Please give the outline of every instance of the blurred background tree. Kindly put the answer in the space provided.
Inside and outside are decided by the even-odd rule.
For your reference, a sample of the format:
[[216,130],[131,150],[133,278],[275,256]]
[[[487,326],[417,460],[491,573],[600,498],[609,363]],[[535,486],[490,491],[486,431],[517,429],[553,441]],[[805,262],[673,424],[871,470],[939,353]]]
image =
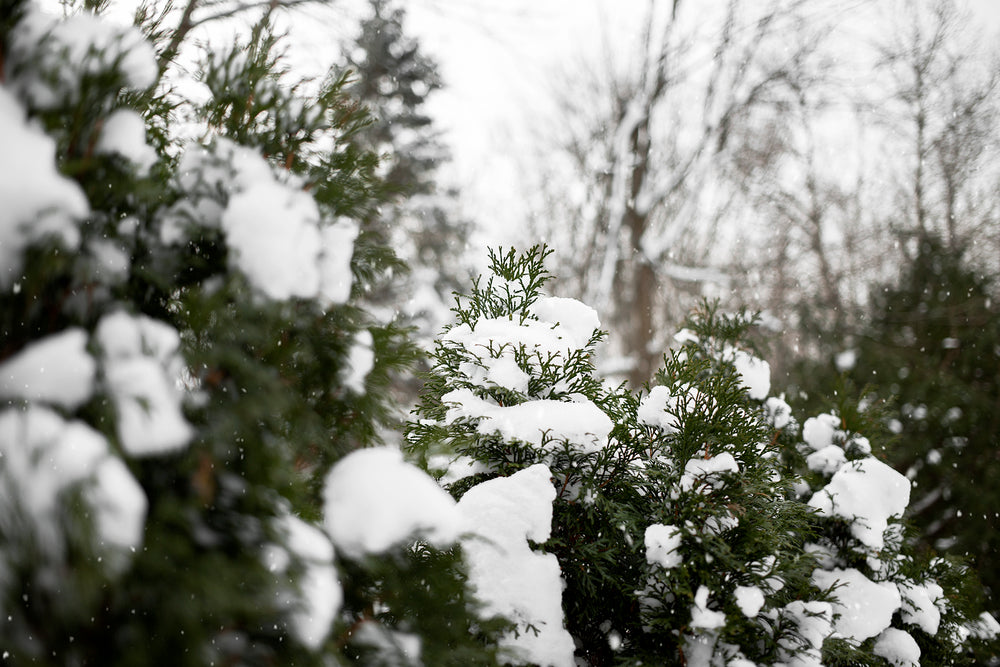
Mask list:
[[847,388],[867,388],[869,399],[883,402],[883,428],[897,436],[888,453],[890,462],[913,481],[910,517],[918,529],[917,539],[924,549],[969,557],[976,566],[986,590],[990,610],[997,611],[1000,588],[1000,536],[996,529],[1000,499],[994,481],[1000,473],[1000,307],[991,294],[995,279],[972,269],[966,251],[930,233],[922,238],[913,264],[903,270],[898,280],[873,294],[871,308],[853,346],[831,361],[804,363],[798,375],[812,405],[821,406],[842,371]]

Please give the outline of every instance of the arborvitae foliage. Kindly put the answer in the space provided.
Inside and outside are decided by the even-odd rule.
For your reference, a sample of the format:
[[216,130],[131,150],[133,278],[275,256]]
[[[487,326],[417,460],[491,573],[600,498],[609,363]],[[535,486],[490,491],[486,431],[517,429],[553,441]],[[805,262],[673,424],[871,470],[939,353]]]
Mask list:
[[[898,284],[874,292],[867,326],[854,340],[848,353],[854,364],[842,364],[844,380],[855,386],[866,386],[874,403],[882,406],[879,427],[895,434],[895,443],[886,453],[891,464],[914,481],[909,516],[917,529],[914,537],[927,553],[941,552],[971,559],[983,580],[991,611],[1000,610],[1000,560],[1000,535],[996,529],[1000,496],[994,491],[1000,470],[1000,410],[1000,310],[988,280],[971,266],[960,248],[951,248],[930,235],[921,240],[916,260],[900,278]],[[802,384],[811,394],[838,373],[830,361],[804,369]]]
[[[591,664],[786,665],[910,664],[916,650],[930,665],[967,663],[970,633],[989,636],[989,619],[977,620],[961,597],[969,583],[968,571],[953,563],[919,561],[905,545],[900,519],[909,491],[908,481],[871,456],[868,442],[846,427],[833,428],[828,419],[809,420],[803,435],[784,400],[769,396],[769,366],[739,345],[752,321],[745,316],[724,316],[708,305],[693,317],[652,384],[636,393],[603,384],[595,375],[591,357],[602,337],[595,312],[577,301],[544,296],[546,248],[536,247],[522,253],[491,253],[492,275],[475,281],[470,294],[457,300],[456,321],[439,339],[425,393],[407,441],[460,503],[484,490],[508,490],[507,513],[489,514],[495,532],[522,520],[514,508],[527,506],[524,481],[543,465],[552,501],[551,532],[544,541],[534,536],[534,558],[557,557],[562,583],[561,618],[539,612],[550,601],[543,595],[526,595],[512,607],[521,635],[508,635],[505,644],[522,651],[520,662],[553,665]],[[538,590],[545,588],[525,558],[502,573],[474,572],[473,583],[483,591],[518,589],[528,578]],[[536,633],[548,642],[545,651],[531,641]]]
[[[358,228],[378,207],[377,159],[352,139],[365,119],[337,74],[318,86],[293,80],[283,70],[267,16],[226,52],[204,54],[200,76],[211,96],[198,106],[167,90],[170,58],[161,61],[140,30],[112,25],[87,11],[70,8],[66,19],[50,18],[24,2],[5,3],[0,28],[0,399],[0,648],[5,664],[341,664],[362,655],[367,664],[482,664],[494,661],[489,624],[472,617],[459,552],[443,539],[411,549],[424,526],[397,526],[399,535],[376,550],[353,551],[330,536],[382,529],[333,517],[339,488],[326,475],[376,440],[392,409],[385,392],[393,374],[411,363],[416,352],[400,327],[375,320],[357,300],[395,259],[390,249]],[[146,14],[161,23],[143,26],[165,48],[173,15],[155,8]],[[180,116],[201,120],[176,130]]]

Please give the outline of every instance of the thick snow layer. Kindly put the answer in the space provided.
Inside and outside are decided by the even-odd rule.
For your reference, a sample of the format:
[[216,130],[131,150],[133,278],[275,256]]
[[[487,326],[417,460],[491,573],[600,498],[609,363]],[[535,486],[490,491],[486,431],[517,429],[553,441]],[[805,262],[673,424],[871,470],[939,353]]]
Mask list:
[[283,300],[294,297],[309,298],[316,295],[320,286],[319,263],[320,253],[319,210],[314,199],[305,192],[270,179],[258,182],[254,186],[231,196],[221,221],[231,253],[231,258],[252,284],[272,299]]
[[347,557],[358,559],[370,554],[380,554],[408,540],[422,538],[442,548],[457,540],[460,521],[454,500],[429,476],[418,468],[404,461],[400,450],[384,447],[356,450],[342,458],[332,469],[325,480],[324,493],[325,526],[335,545]]
[[26,122],[25,113],[15,98],[0,85],[0,143],[3,153],[0,162],[0,274],[0,288],[8,287],[20,278],[23,264],[22,252],[28,244],[51,234],[70,250],[79,246],[80,236],[75,221],[86,216],[90,209],[79,185],[58,173],[55,161],[55,142],[36,127]]
[[115,154],[120,155],[135,165],[139,170],[140,174],[145,175],[156,161],[157,157],[155,150],[146,143],[145,121],[136,111],[129,109],[119,109],[108,116],[104,121],[95,149],[96,153]]
[[125,452],[135,456],[157,455],[178,450],[186,445],[195,433],[181,412],[182,393],[179,387],[181,369],[178,355],[179,337],[176,330],[162,322],[143,316],[130,316],[122,311],[104,317],[97,327],[96,338],[104,354],[104,378],[118,415],[117,431]]
[[342,218],[333,224],[321,228],[321,249],[319,262],[320,284],[320,296],[327,306],[346,303],[349,298],[353,280],[351,265],[354,244],[360,229],[358,223],[346,218]]
[[365,394],[365,383],[368,375],[374,366],[375,356],[373,346],[374,342],[371,332],[366,328],[357,333],[348,354],[343,381],[345,387],[357,394]]
[[600,327],[600,321],[596,310],[589,306],[575,299],[560,297],[540,297],[531,307],[531,311],[540,321],[556,325],[559,335],[568,341],[571,349],[581,349],[586,346],[592,336]]
[[72,328],[36,341],[0,365],[0,398],[15,398],[52,404],[72,410],[88,400],[92,395],[96,372],[96,361],[86,352],[87,338],[86,332],[79,328]]
[[663,386],[655,386],[650,391],[640,402],[637,413],[637,417],[641,423],[661,428],[665,433],[671,434],[679,431],[678,404],[681,398],[671,394],[670,388]]
[[767,361],[759,359],[742,350],[734,351],[733,363],[741,379],[743,387],[747,389],[749,396],[756,400],[763,400],[768,397],[771,382],[769,365]]
[[920,667],[919,659],[921,654],[920,648],[914,638],[907,632],[894,628],[886,628],[878,637],[873,648],[874,653],[884,658],[895,667]]
[[708,601],[710,594],[710,590],[705,586],[701,584],[696,592],[691,612],[691,620],[689,624],[691,628],[710,630],[721,628],[725,625],[725,612],[709,610],[708,605]]
[[755,586],[737,586],[734,591],[734,595],[737,605],[745,616],[752,618],[756,617],[765,603],[765,596],[759,587]]
[[[9,85],[35,108],[52,109],[85,101],[85,79],[115,72],[127,88],[142,90],[152,86],[158,78],[159,71],[153,47],[136,27],[115,25],[91,13],[83,12],[61,19],[31,9],[12,32],[13,42],[8,50],[11,60],[9,71],[14,74]],[[22,62],[31,62],[31,67],[17,67]]]
[[469,568],[469,579],[484,607],[484,615],[501,614],[517,623],[517,632],[506,636],[504,643],[519,651],[522,662],[554,667],[571,667],[575,665],[573,639],[563,627],[562,596],[563,583],[558,562],[554,555],[532,550],[528,540],[538,543],[548,540],[551,531],[552,503],[556,496],[549,469],[544,464],[536,464],[507,477],[490,480],[473,487],[462,498],[458,506],[470,535],[461,540]]
[[85,496],[91,507],[102,545],[111,545],[122,550],[133,549],[142,544],[145,524],[145,516],[147,504],[145,493],[122,460],[114,456],[106,456],[101,460],[93,474],[94,483],[86,488]]
[[812,453],[806,457],[806,462],[809,469],[813,471],[820,472],[826,475],[834,475],[846,462],[846,456],[842,448],[834,444],[830,445]]
[[791,408],[783,398],[775,397],[768,397],[765,404],[768,414],[768,418],[775,429],[783,429],[791,423],[792,419],[792,413]]
[[[47,408],[30,405],[25,409],[9,409],[0,413],[0,524],[7,526],[32,525],[40,545],[46,553],[59,555],[63,542],[60,530],[60,520],[69,516],[67,490],[80,489],[88,506],[86,514],[93,518],[99,545],[124,551],[138,548],[142,542],[146,508],[146,498],[141,488],[121,461],[110,454],[108,444],[102,435],[80,421],[67,421]],[[6,514],[19,511],[25,513],[27,520],[14,521]]]
[[512,350],[523,346],[529,354],[536,354],[545,359],[551,356],[565,359],[568,354],[585,348],[592,334],[600,324],[595,310],[576,300],[556,297],[545,297],[537,300],[531,309],[539,319],[527,319],[523,324],[507,318],[481,318],[474,323],[474,329],[467,324],[458,324],[443,335],[442,340],[455,343],[478,356],[498,356],[505,349]]
[[944,600],[943,588],[931,579],[920,584],[909,582],[899,582],[897,586],[902,598],[901,615],[903,622],[915,625],[931,636],[935,636],[940,626],[941,611],[937,604]]
[[682,558],[679,552],[682,536],[680,530],[673,526],[660,524],[652,524],[646,528],[645,535],[646,559],[649,564],[655,564],[667,569],[675,567],[681,564]]
[[219,137],[208,148],[194,143],[187,147],[179,160],[177,186],[188,195],[167,211],[161,222],[161,239],[168,244],[180,243],[186,236],[188,227],[221,228],[231,249],[230,260],[262,294],[276,300],[295,298],[317,298],[324,307],[347,302],[354,279],[350,265],[359,225],[342,217],[332,224],[323,224],[317,203],[300,182],[285,172],[275,169],[256,151]]
[[688,491],[697,488],[706,492],[711,488],[721,488],[726,482],[723,475],[727,473],[739,473],[739,466],[732,454],[725,452],[714,457],[706,458],[692,458],[685,465],[685,470],[680,481],[680,485],[683,490]]
[[823,414],[807,419],[803,426],[802,435],[803,439],[815,452],[834,444],[834,436],[842,433],[839,429],[841,421],[837,416],[830,414]]
[[566,441],[585,453],[600,451],[606,444],[613,425],[611,419],[594,403],[585,399],[578,402],[568,402],[546,399],[534,400],[511,406],[500,406],[480,398],[467,388],[452,391],[442,396],[442,403],[455,405],[446,412],[446,425],[460,418],[478,419],[477,431],[484,434],[499,433],[504,439],[519,440],[541,448],[546,435],[550,442]]
[[304,570],[299,583],[301,598],[298,609],[292,614],[292,628],[300,642],[313,649],[319,648],[328,635],[343,600],[343,592],[333,563],[334,551],[331,541],[322,531],[292,515],[283,516],[281,522],[287,537],[287,547],[304,563]]
[[464,362],[459,366],[459,371],[470,383],[481,387],[496,386],[522,393],[527,393],[530,379],[530,375],[518,366],[511,349],[507,348],[497,357],[487,357],[479,358],[476,363]]
[[796,600],[785,606],[782,613],[797,626],[798,635],[805,643],[805,647],[788,638],[783,638],[779,642],[787,667],[824,667],[821,658],[821,650],[823,642],[833,631],[834,608],[829,602]]
[[827,570],[818,569],[813,572],[812,582],[821,589],[827,589],[837,584],[834,595],[838,600],[833,609],[840,615],[834,623],[835,630],[845,636],[860,641],[876,636],[889,626],[893,615],[901,605],[901,597],[896,585],[890,582],[873,582],[855,568]]
[[888,519],[901,516],[909,503],[910,483],[904,476],[875,458],[865,458],[844,464],[825,487],[813,495],[808,504],[824,515],[840,517],[850,521],[850,529],[853,536],[865,545],[876,551],[884,547],[884,533],[888,525]]

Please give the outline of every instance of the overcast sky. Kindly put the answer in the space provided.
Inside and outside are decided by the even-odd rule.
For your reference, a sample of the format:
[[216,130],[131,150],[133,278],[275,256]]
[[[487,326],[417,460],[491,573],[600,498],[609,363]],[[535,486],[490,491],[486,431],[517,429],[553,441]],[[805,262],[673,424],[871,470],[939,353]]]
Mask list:
[[[624,48],[638,29],[638,17],[643,16],[649,0],[409,0],[405,5],[409,14],[409,29],[420,38],[424,48],[438,59],[447,87],[433,102],[433,112],[448,134],[455,159],[452,175],[469,195],[474,215],[498,234],[490,242],[516,240],[505,232],[518,227],[517,218],[525,214],[519,207],[517,163],[509,154],[524,136],[523,128],[535,108],[544,108],[549,82],[586,50],[598,51],[608,45],[614,50]],[[960,0],[988,35],[1000,33],[1000,0]],[[906,3],[880,0],[875,5],[879,11]],[[837,0],[817,0],[818,5],[828,5]]]

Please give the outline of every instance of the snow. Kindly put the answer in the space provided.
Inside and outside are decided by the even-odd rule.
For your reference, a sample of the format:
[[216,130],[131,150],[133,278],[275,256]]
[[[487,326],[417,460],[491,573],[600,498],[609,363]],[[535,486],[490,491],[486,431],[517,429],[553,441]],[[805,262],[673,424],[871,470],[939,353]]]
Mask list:
[[680,530],[673,526],[660,524],[652,524],[646,528],[645,535],[646,559],[648,563],[658,565],[666,569],[676,567],[682,563],[682,558],[679,551],[682,536]]
[[734,595],[737,605],[745,616],[749,618],[753,618],[757,616],[765,602],[765,596],[759,587],[755,586],[737,586],[734,591]]
[[181,411],[182,392],[179,388],[182,368],[178,354],[179,336],[169,325],[145,316],[131,316],[123,312],[117,312],[103,317],[96,330],[96,338],[104,354],[104,379],[118,415],[117,430],[123,449],[132,456],[159,455],[176,451],[187,445],[195,433]]
[[849,349],[838,353],[835,357],[835,366],[838,371],[842,373],[852,370],[855,366],[857,361],[857,351],[853,349]]
[[637,414],[638,419],[641,423],[660,428],[667,434],[677,433],[679,429],[679,420],[677,414],[678,397],[672,395],[670,389],[664,386],[656,386],[651,388],[649,394],[641,399]]
[[341,218],[334,223],[321,228],[321,250],[319,262],[320,284],[320,296],[326,306],[343,304],[348,301],[353,281],[353,275],[351,271],[351,263],[354,243],[360,231],[358,223],[346,218]]
[[876,551],[884,547],[884,534],[890,518],[901,517],[909,502],[910,483],[905,477],[874,457],[849,462],[841,467],[826,486],[811,497],[809,505],[817,509],[821,515],[841,517],[849,521],[852,535],[863,544]]
[[803,426],[802,435],[803,440],[816,452],[834,444],[834,436],[840,433],[839,429],[841,421],[838,417],[832,414],[823,414],[807,419]]
[[706,400],[705,396],[695,388],[688,385],[681,385],[676,392],[665,386],[655,386],[640,402],[637,414],[639,421],[645,424],[663,429],[666,434],[678,433],[680,424],[680,417],[687,412],[695,410],[699,402]]
[[599,452],[606,444],[614,423],[596,404],[584,398],[575,403],[547,399],[538,399],[511,406],[500,406],[476,396],[470,389],[462,388],[449,392],[442,397],[442,403],[455,405],[446,412],[445,424],[451,424],[460,418],[478,419],[477,432],[484,434],[498,433],[507,440],[518,440],[544,449],[543,443],[565,441],[584,453]]
[[554,667],[575,667],[573,638],[563,627],[562,596],[563,583],[558,562],[554,555],[533,550],[528,542],[542,543],[548,539],[551,531],[552,503],[556,496],[549,469],[543,464],[536,464],[507,477],[490,480],[470,488],[458,503],[469,535],[461,540],[468,564],[470,581],[484,607],[483,615],[501,614],[517,623],[517,632],[508,634],[502,643],[517,650],[523,662]]
[[113,112],[104,120],[100,135],[95,146],[95,152],[99,154],[118,154],[134,164],[138,168],[141,175],[146,175],[157,159],[156,151],[146,143],[145,121],[136,111],[129,109],[120,109]]
[[222,216],[221,223],[236,267],[246,275],[250,283],[274,300],[285,300],[293,297],[310,298],[316,295],[320,287],[320,277],[318,265],[320,254],[319,210],[315,200],[304,191],[291,188],[272,179],[258,181],[250,188],[232,195]]
[[[11,87],[35,108],[56,109],[86,101],[87,78],[117,73],[125,87],[141,91],[153,85],[160,75],[153,47],[136,27],[115,25],[91,13],[83,12],[61,19],[30,9],[12,33],[13,41],[8,50],[11,60],[8,71],[12,73]],[[20,62],[30,62],[32,67],[19,67]]]
[[359,395],[365,393],[365,383],[368,375],[374,366],[375,357],[372,334],[369,330],[363,329],[356,334],[352,345],[348,352],[343,383],[345,387]]
[[991,613],[983,611],[967,628],[970,635],[977,639],[985,641],[994,641],[1000,634],[1000,624]]
[[907,632],[894,628],[886,628],[878,637],[873,648],[875,654],[885,658],[893,667],[919,667],[920,649],[913,637]]
[[423,538],[437,546],[445,547],[456,541],[460,527],[460,518],[455,502],[432,478],[415,466],[405,461],[400,451],[386,446],[354,451],[337,462],[327,476],[324,487],[324,503],[325,527],[338,550],[349,558],[359,559],[367,555],[380,554],[409,540]]
[[792,421],[792,413],[791,408],[783,398],[775,397],[768,397],[765,403],[765,407],[767,411],[769,420],[775,429],[782,429],[789,425]]
[[782,613],[797,626],[798,634],[805,643],[804,649],[798,643],[783,637],[779,642],[787,667],[824,667],[821,658],[821,650],[824,640],[833,632],[834,607],[828,602],[796,600],[785,606]]
[[300,606],[292,615],[292,628],[301,643],[314,650],[320,647],[328,635],[343,601],[343,592],[333,563],[334,551],[331,541],[322,531],[290,514],[282,516],[282,526],[287,534],[287,546],[305,564],[299,585],[301,596]]
[[837,585],[834,595],[838,600],[833,609],[839,616],[834,623],[834,629],[842,635],[860,641],[877,636],[890,625],[893,614],[901,605],[901,597],[896,585],[890,582],[873,582],[855,568],[827,570],[818,569],[813,572],[812,581],[817,587],[824,590]]
[[770,367],[767,361],[759,359],[742,350],[734,350],[733,363],[741,379],[742,384],[752,399],[759,400],[766,400],[770,391]]
[[713,611],[708,609],[708,599],[710,595],[710,590],[705,586],[701,584],[696,592],[692,609],[692,613],[691,620],[689,624],[691,628],[711,630],[722,628],[725,624],[725,613],[718,611]]
[[86,352],[87,334],[82,328],[72,328],[34,342],[0,365],[0,397],[42,402],[73,410],[88,400],[93,393],[96,371],[96,361]]
[[0,162],[0,241],[0,288],[5,288],[18,281],[22,271],[22,253],[27,245],[49,235],[59,239],[66,248],[74,249],[79,245],[80,235],[75,221],[86,216],[89,211],[87,201],[78,185],[58,172],[55,161],[55,142],[35,126],[26,122],[25,113],[18,102],[5,87],[0,86],[0,145],[4,148]]
[[585,348],[591,337],[600,324],[596,311],[575,299],[556,297],[541,297],[532,306],[532,312],[540,319],[526,319],[523,324],[507,318],[480,318],[474,324],[474,328],[464,323],[453,327],[441,337],[443,341],[454,343],[476,355],[492,350],[495,357],[506,347],[512,350],[523,346],[528,353],[546,359],[550,356],[557,356],[563,360],[571,353]]
[[809,469],[827,475],[833,475],[848,461],[842,448],[834,444],[830,445],[812,453],[806,457],[806,462]]
[[739,467],[732,454],[725,452],[714,457],[706,458],[692,458],[685,465],[685,470],[680,481],[680,485],[683,490],[690,491],[697,486],[701,492],[707,492],[710,488],[717,489],[725,485],[725,479],[721,476],[726,473],[739,473]]
[[231,250],[230,260],[255,288],[269,298],[277,300],[296,298],[317,299],[324,308],[348,301],[353,281],[351,266],[354,242],[359,232],[358,224],[343,217],[325,224],[318,205],[305,188],[306,184],[287,172],[274,168],[257,151],[217,137],[209,147],[191,143],[179,158],[177,186],[186,196],[164,214],[161,223],[161,238],[165,244],[182,243],[189,227],[221,228]]
[[912,624],[917,626],[929,635],[933,636],[937,634],[941,618],[941,611],[937,605],[939,600],[944,600],[943,588],[934,581],[929,580],[920,584],[905,581],[896,583],[902,599],[901,616],[904,623]]
[[527,393],[530,377],[517,363],[510,348],[505,348],[498,358],[488,357],[477,359],[478,363],[463,362],[458,369],[473,385],[484,387],[492,385],[521,393]]
[[[5,526],[30,525],[36,533],[40,547],[49,555],[59,555],[64,547],[60,530],[61,520],[70,518],[66,492],[72,489],[81,489],[95,527],[98,542],[112,558],[106,559],[109,567],[116,568],[121,562],[119,557],[141,546],[147,504],[144,492],[121,461],[111,454],[107,442],[101,434],[80,421],[67,421],[48,408],[30,405],[23,409],[8,409],[0,413],[0,521]],[[12,521],[8,513],[25,512],[28,522]]]
[[97,466],[93,476],[95,484],[87,487],[85,496],[93,510],[102,545],[109,544],[123,551],[137,547],[143,542],[147,501],[143,490],[121,459],[113,456],[105,456]]
[[576,299],[550,296],[538,298],[531,307],[532,313],[542,322],[546,322],[556,326],[560,336],[568,341],[571,349],[583,349],[593,335],[600,327],[600,321],[596,310]]

